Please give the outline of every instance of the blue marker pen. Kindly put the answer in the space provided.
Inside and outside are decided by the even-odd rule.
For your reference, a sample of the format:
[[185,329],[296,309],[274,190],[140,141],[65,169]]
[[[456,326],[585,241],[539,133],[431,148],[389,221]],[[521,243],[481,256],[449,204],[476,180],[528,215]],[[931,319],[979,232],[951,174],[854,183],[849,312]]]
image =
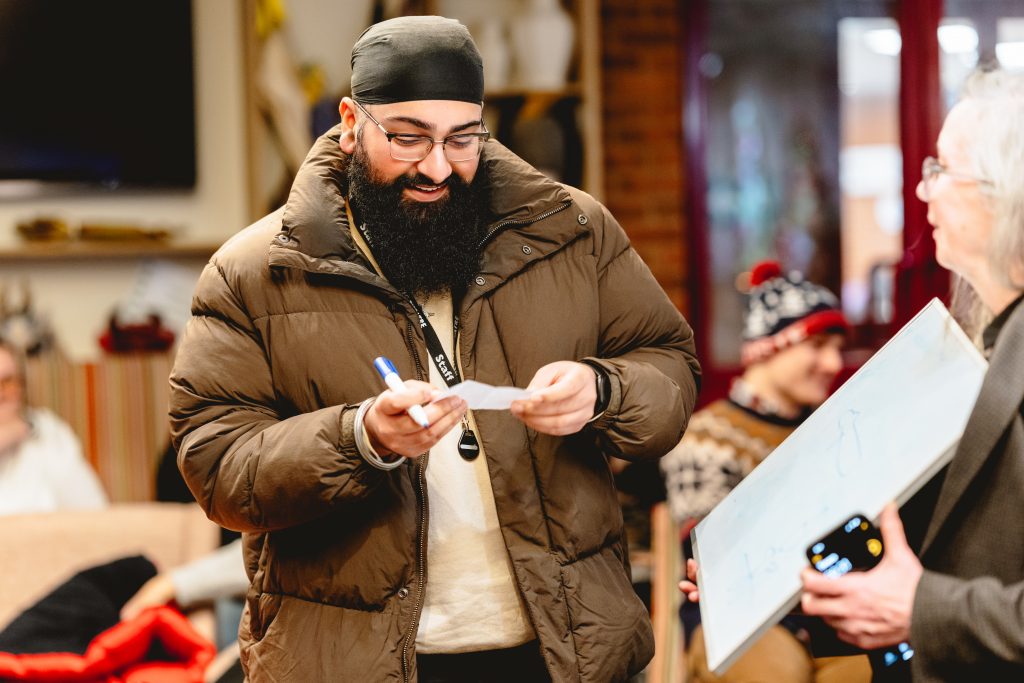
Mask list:
[[[405,390],[404,384],[391,361],[384,357],[379,357],[374,360],[374,366],[383,379],[388,388],[395,392],[399,392]],[[424,409],[421,405],[415,404],[407,408],[407,412],[414,421],[425,429],[429,427],[429,421]]]

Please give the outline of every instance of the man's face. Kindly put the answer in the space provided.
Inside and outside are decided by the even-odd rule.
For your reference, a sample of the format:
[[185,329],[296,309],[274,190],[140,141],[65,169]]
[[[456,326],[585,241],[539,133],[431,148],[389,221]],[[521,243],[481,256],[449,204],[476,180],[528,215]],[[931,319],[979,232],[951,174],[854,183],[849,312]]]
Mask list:
[[[427,294],[463,288],[478,271],[488,198],[488,180],[477,155],[465,161],[452,162],[445,156],[442,145],[436,142],[428,155],[420,161],[395,161],[385,134],[366,116],[357,124],[357,108],[346,99],[342,102],[343,126],[340,148],[351,155],[347,159],[348,198],[362,225],[367,227],[370,247],[385,276],[395,288],[406,293]],[[443,101],[382,105],[372,113],[390,132],[428,135],[433,138],[480,131],[480,105]],[[409,150],[398,148],[398,155]]]
[[828,397],[832,386],[842,367],[841,351],[845,340],[843,335],[836,333],[814,335],[799,343],[780,351],[764,361],[766,375],[778,393],[802,408],[818,408]]
[[[473,181],[479,165],[479,156],[466,161],[452,162],[447,158],[443,144],[436,142],[428,155],[420,161],[400,161],[393,158],[390,147],[387,137],[381,129],[362,114],[349,98],[345,98],[341,105],[343,132],[341,147],[348,154],[354,154],[356,142],[354,130],[357,125],[362,125],[360,140],[376,181],[383,183],[392,182],[404,176],[408,183],[402,194],[406,201],[435,202],[448,196],[448,180],[454,173],[467,184]],[[441,100],[425,100],[366,106],[367,111],[390,133],[427,135],[437,141],[457,133],[480,132],[484,131],[481,105],[465,102]]]

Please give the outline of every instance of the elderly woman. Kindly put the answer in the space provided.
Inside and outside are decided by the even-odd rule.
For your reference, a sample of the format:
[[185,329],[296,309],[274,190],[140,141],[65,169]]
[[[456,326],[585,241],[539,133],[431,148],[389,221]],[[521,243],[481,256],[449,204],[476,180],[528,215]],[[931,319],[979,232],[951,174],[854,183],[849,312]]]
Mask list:
[[101,508],[108,502],[95,473],[83,459],[79,442],[69,427],[49,411],[38,409],[26,409],[24,402],[24,373],[17,350],[0,340],[0,515],[70,509]]
[[959,292],[970,302],[966,325],[990,357],[990,366],[960,444],[948,468],[923,541],[916,553],[908,546],[896,508],[889,506],[881,517],[885,557],[875,569],[831,580],[809,569],[804,574],[803,610],[824,617],[844,640],[864,648],[885,647],[908,639],[916,653],[911,661],[913,681],[1024,681],[1024,423],[1022,417],[1024,382],[1024,250],[1024,76],[994,71],[973,76],[961,101],[949,112],[937,142],[938,158],[926,158],[916,195],[928,204],[928,221],[934,228],[938,263],[957,274]]

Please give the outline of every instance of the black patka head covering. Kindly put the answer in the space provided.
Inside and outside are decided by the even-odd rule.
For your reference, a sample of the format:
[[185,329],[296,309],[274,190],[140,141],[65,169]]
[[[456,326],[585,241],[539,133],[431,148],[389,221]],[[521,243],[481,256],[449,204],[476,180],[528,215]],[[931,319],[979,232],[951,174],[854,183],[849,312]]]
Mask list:
[[359,38],[353,48],[351,58],[352,73],[351,82],[353,99],[363,104],[380,104],[419,100],[450,100],[483,103],[483,71],[481,57],[467,28],[456,20],[435,16],[408,16],[383,21],[368,28]]

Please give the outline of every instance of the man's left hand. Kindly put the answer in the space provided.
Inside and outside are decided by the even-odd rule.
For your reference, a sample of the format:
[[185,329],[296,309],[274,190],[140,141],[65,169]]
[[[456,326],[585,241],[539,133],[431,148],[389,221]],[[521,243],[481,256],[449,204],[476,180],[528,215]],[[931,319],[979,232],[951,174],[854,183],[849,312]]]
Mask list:
[[922,565],[907,543],[902,523],[895,505],[890,503],[879,516],[884,552],[883,558],[875,568],[866,572],[852,572],[837,579],[831,579],[810,568],[803,570],[801,577],[804,589],[801,604],[806,614],[824,617],[825,622],[835,628],[840,639],[863,649],[876,649],[909,640],[912,609],[917,586],[923,571]]
[[544,366],[539,369],[527,388],[533,395],[528,399],[514,401],[510,409],[513,415],[535,431],[551,435],[560,436],[576,433],[593,417],[597,398],[595,369],[586,364],[569,361],[559,361]]

